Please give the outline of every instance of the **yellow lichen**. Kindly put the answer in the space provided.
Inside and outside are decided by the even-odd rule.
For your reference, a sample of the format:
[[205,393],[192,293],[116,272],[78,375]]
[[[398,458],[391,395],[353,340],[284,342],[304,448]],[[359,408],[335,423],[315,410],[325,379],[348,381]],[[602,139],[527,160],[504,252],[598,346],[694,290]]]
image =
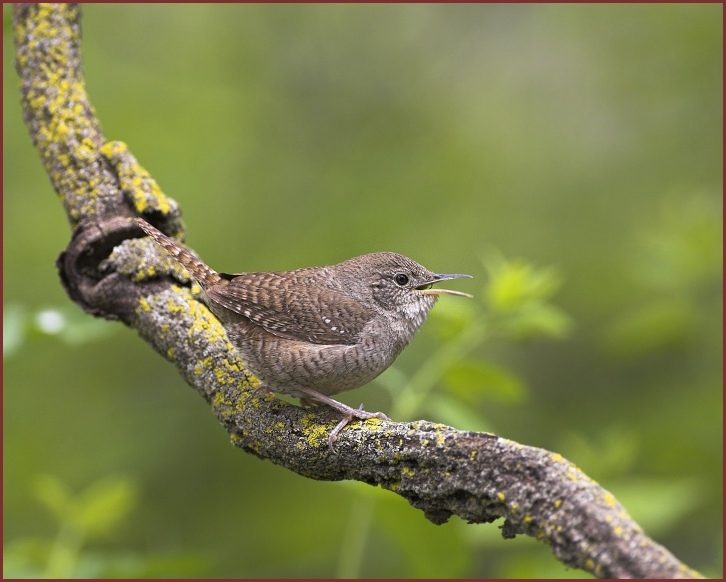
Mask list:
[[323,425],[318,424],[315,419],[315,414],[311,413],[303,415],[301,424],[307,440],[308,446],[315,448],[322,446],[327,446],[328,441],[331,429]]
[[210,368],[213,362],[211,356],[204,358],[197,361],[193,369],[194,374],[198,376],[203,374]]
[[119,180],[121,189],[129,195],[137,212],[142,213],[154,210],[166,215],[170,213],[175,203],[164,195],[158,184],[151,176],[137,161],[129,151],[127,145],[122,142],[117,141],[104,143],[100,148],[100,152],[114,168]]
[[218,414],[223,420],[228,420],[235,415],[235,411],[231,402],[220,392],[216,392],[212,398],[212,407],[216,414]]

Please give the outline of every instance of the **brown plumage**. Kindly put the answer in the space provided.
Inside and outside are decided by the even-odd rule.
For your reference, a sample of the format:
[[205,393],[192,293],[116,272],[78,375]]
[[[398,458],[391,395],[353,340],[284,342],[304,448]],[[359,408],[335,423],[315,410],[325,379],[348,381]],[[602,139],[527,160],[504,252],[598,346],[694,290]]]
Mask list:
[[290,271],[241,273],[231,275],[215,272],[179,243],[163,234],[145,221],[136,218],[137,224],[183,266],[202,287],[204,301],[223,324],[231,341],[253,373],[271,390],[333,407],[345,416],[332,433],[329,442],[331,446],[338,433],[351,418],[387,418],[381,413],[371,413],[349,407],[329,397],[334,394],[362,386],[387,369],[415,335],[440,294],[469,296],[465,293],[430,287],[435,283],[469,275],[455,274],[437,275],[405,256],[388,252],[366,254],[331,266],[304,268]]

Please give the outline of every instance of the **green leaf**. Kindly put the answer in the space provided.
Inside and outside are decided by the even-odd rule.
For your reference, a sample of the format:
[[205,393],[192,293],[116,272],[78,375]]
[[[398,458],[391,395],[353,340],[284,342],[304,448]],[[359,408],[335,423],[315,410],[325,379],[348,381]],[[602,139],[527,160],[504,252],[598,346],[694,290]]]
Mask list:
[[593,478],[599,481],[627,473],[637,462],[643,446],[637,432],[631,427],[619,424],[615,424],[596,432],[590,437],[579,431],[563,429],[560,433],[556,450],[560,451],[567,458],[573,461]]
[[458,363],[450,367],[445,374],[445,380],[447,388],[458,396],[461,400],[470,404],[477,404],[483,399],[488,399],[507,404],[516,404],[521,402],[527,397],[527,391],[523,381],[519,377],[505,369],[489,362],[483,362],[469,359]]
[[637,278],[656,289],[684,290],[697,285],[708,285],[713,281],[722,279],[723,263],[723,214],[722,199],[709,196],[707,192],[685,191],[677,203],[671,200],[664,202],[659,210],[658,223],[641,234],[641,246],[645,252],[637,256],[633,266]]
[[39,475],[33,484],[33,491],[35,496],[41,503],[52,514],[62,523],[65,523],[72,511],[72,507],[71,495],[67,487],[61,480],[54,476],[50,475]]
[[65,344],[73,346],[82,345],[102,339],[115,333],[118,328],[114,323],[106,320],[88,317],[85,313],[72,306],[65,308],[51,308],[38,310],[34,317],[35,329],[42,334],[55,336]]
[[670,479],[656,478],[652,479],[631,477],[620,485],[610,485],[608,488],[622,505],[627,508],[634,520],[638,523],[652,536],[658,536],[672,531],[683,518],[702,505],[704,487],[697,478]]
[[425,407],[428,411],[428,415],[432,420],[456,427],[457,429],[481,432],[493,432],[494,428],[487,421],[476,409],[460,400],[444,394],[434,394],[427,401]]
[[3,556],[3,579],[38,579],[44,576],[44,567],[50,553],[51,542],[47,540],[38,538],[24,538],[10,541],[4,545]]
[[516,339],[526,339],[538,337],[548,337],[558,339],[563,339],[569,335],[574,325],[572,319],[557,307],[547,304],[533,304],[522,309],[514,316],[501,323],[506,332]]
[[508,261],[502,257],[491,257],[486,260],[485,265],[491,276],[484,294],[491,309],[503,312],[516,310],[532,302],[539,302],[549,299],[561,287],[562,280],[553,267],[536,269],[531,263],[522,260]]
[[467,299],[459,301],[440,301],[432,311],[429,318],[434,325],[432,326],[439,337],[443,339],[448,339],[457,335],[472,324],[480,315],[483,310],[481,304]]
[[129,513],[136,503],[137,489],[133,482],[129,479],[121,477],[114,477],[97,481],[85,490],[76,500],[76,510],[73,519],[76,526],[89,538],[99,537],[114,529]]

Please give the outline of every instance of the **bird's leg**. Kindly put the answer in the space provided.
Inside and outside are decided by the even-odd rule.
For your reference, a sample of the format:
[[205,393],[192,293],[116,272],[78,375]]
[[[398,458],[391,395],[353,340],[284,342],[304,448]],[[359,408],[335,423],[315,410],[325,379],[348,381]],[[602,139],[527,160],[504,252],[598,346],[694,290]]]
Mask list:
[[384,413],[380,412],[371,413],[363,410],[362,403],[358,409],[353,408],[312,389],[301,387],[296,387],[296,391],[305,395],[301,400],[307,403],[311,401],[327,405],[339,412],[343,415],[343,419],[333,429],[329,437],[328,444],[332,452],[335,452],[333,444],[341,430],[354,418],[363,420],[373,418],[377,418],[383,420],[390,420]]
[[296,386],[295,393],[302,393],[306,396],[300,399],[305,400],[308,405],[311,401],[321,404],[325,404],[336,410],[344,415],[363,420],[373,418],[378,418],[384,420],[391,420],[384,413],[380,412],[371,413],[364,410],[360,407],[356,409],[349,406],[312,389]]
[[299,398],[300,405],[304,408],[309,408],[313,406],[315,406],[315,402],[310,400],[307,398],[303,397]]
[[[328,445],[331,451],[332,452],[337,454],[334,448],[333,444],[337,438],[339,433],[352,419],[352,415],[346,414],[340,422],[334,427],[329,436]],[[357,410],[362,411],[363,404],[361,404]]]

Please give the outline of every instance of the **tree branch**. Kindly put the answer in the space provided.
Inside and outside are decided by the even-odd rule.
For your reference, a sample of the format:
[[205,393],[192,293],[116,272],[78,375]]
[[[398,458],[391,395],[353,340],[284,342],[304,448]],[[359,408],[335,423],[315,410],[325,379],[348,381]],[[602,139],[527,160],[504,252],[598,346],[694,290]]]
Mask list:
[[352,423],[338,436],[336,455],[328,451],[327,436],[339,418],[327,409],[305,410],[255,390],[259,380],[248,374],[218,321],[193,295],[186,273],[149,241],[130,218],[138,214],[181,240],[184,230],[178,205],[164,194],[121,142],[106,142],[85,90],[80,57],[80,8],[72,4],[16,4],[14,10],[16,66],[21,79],[21,102],[30,134],[74,230],[71,241],[57,262],[63,284],[70,297],[92,315],[119,320],[134,328],[161,354],[174,364],[188,381],[207,401],[237,447],[308,477],[320,480],[355,479],[393,491],[424,512],[427,518],[440,525],[454,514],[471,523],[491,522],[503,517],[503,537],[528,534],[548,544],[561,562],[601,577],[700,577],[645,534],[614,497],[559,455],[523,445],[489,434],[468,432],[423,421],[404,423],[373,420]]

